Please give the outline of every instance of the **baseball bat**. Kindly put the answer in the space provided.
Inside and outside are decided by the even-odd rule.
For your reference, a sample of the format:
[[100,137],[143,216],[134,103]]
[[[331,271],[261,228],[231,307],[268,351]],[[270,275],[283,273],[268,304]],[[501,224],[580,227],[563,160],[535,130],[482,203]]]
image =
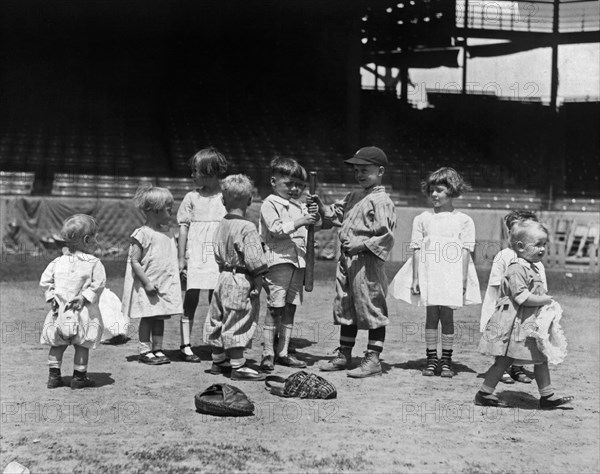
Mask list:
[[[314,280],[314,262],[315,258],[314,251],[314,225],[310,225],[307,229],[306,254],[306,263],[304,283],[304,287],[305,291],[310,292],[313,290]],[[316,191],[316,171],[310,171],[309,176],[309,192],[312,196]]]

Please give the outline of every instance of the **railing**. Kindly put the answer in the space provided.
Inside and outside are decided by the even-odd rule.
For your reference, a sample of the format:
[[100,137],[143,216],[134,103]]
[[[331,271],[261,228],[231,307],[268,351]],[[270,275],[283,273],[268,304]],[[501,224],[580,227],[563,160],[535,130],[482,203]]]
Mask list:
[[[456,0],[456,26],[462,29],[465,25],[465,13],[467,17],[467,27],[471,29],[498,30],[506,31],[525,32],[552,33],[553,27],[553,0],[537,0],[525,2],[474,0]],[[600,3],[596,0],[561,0],[559,7],[559,21],[558,28],[560,33],[591,32],[600,30]],[[467,10],[464,8],[467,2]]]

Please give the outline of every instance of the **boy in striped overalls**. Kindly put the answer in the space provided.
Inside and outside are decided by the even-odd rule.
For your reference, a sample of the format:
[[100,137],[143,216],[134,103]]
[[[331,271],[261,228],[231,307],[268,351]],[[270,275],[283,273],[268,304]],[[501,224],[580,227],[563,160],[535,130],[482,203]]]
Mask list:
[[326,208],[317,196],[310,197],[318,204],[324,221],[330,220],[333,224],[341,227],[338,234],[341,242],[341,252],[336,271],[336,295],[333,308],[334,323],[341,326],[340,345],[333,360],[323,361],[318,368],[324,371],[348,370],[358,329],[369,330],[367,350],[359,366],[347,372],[348,377],[361,378],[383,374],[379,359],[385,339],[385,327],[389,322],[386,303],[387,281],[384,266],[394,244],[393,234],[396,223],[395,207],[381,183],[388,162],[385,152],[374,146],[362,148],[351,158],[344,162],[354,167],[355,178],[362,190],[349,193],[343,200]]

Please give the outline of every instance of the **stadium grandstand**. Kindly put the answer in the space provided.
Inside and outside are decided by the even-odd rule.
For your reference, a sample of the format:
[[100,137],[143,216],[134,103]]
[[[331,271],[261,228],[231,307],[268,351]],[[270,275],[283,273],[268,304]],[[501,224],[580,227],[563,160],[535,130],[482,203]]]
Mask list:
[[[2,235],[23,209],[33,209],[31,202],[126,202],[141,181],[168,186],[179,199],[192,187],[187,161],[198,149],[213,145],[231,158],[230,172],[246,172],[256,183],[258,200],[269,193],[268,163],[276,154],[295,157],[308,169],[317,169],[321,192],[331,201],[346,192],[354,177],[342,160],[363,144],[375,144],[386,150],[391,162],[385,182],[399,208],[413,209],[426,204],[420,193],[421,178],[439,166],[454,166],[464,174],[475,190],[460,201],[462,207],[494,212],[495,219],[509,208],[522,207],[546,213],[572,261],[597,254],[599,197],[599,98],[559,97],[558,47],[600,42],[600,2],[587,0],[537,0],[526,2],[452,0],[326,0],[184,2],[164,0],[85,1],[7,0],[0,5],[2,69],[0,76],[0,180],[2,199]],[[482,57],[496,57],[547,47],[552,55],[549,98],[516,98],[468,88],[469,62]],[[428,88],[425,107],[410,102],[410,71],[442,67],[460,69],[463,80],[455,89]],[[372,84],[361,83],[361,71],[372,76]]]

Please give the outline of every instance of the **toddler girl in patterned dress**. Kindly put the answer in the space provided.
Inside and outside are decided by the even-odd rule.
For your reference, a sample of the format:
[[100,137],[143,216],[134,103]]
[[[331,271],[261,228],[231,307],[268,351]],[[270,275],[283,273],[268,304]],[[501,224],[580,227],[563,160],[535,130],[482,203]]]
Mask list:
[[145,215],[146,221],[145,225],[135,230],[130,237],[130,249],[124,284],[122,311],[126,317],[141,318],[139,326],[139,362],[151,365],[167,364],[171,362],[162,351],[162,346],[164,331],[164,321],[174,315],[181,315],[182,309],[181,288],[177,257],[177,248],[174,235],[168,225],[173,207],[173,197],[168,189],[146,185],[138,188],[134,197],[134,203]]
[[225,156],[212,147],[198,151],[188,162],[197,188],[186,194],[178,210],[177,217],[179,228],[178,257],[180,274],[186,283],[186,289],[180,326],[181,335],[180,358],[187,362],[200,362],[200,358],[191,351],[191,332],[201,290],[208,290],[208,300],[210,304],[219,273],[219,269],[214,256],[214,231],[226,213],[222,200],[220,181],[227,171],[228,164]]
[[[540,395],[539,405],[540,409],[554,409],[572,401],[574,396],[556,396],[552,387],[548,364],[549,360],[548,356],[538,344],[536,338],[543,329],[539,323],[538,316],[542,308],[552,310],[556,305],[546,291],[537,265],[544,257],[548,236],[548,230],[538,222],[530,220],[515,223],[510,232],[511,247],[516,253],[517,259],[509,264],[500,286],[500,297],[496,303],[495,311],[487,323],[479,347],[482,353],[496,357],[494,363],[488,370],[479,391],[475,394],[475,404],[482,406],[508,406],[493,393],[504,372],[514,363],[524,364],[529,363],[534,364],[534,375]],[[545,331],[550,330],[546,324]]]
[[[473,220],[465,214],[456,210],[453,205],[453,199],[469,189],[460,174],[451,168],[440,168],[428,176],[422,185],[423,192],[429,197],[433,205],[433,209],[424,212],[414,218],[411,240],[411,247],[414,251],[413,257],[408,260],[395,277],[391,284],[391,295],[412,304],[426,306],[426,320],[425,331],[427,366],[421,373],[425,376],[434,376],[441,366],[441,377],[451,377],[455,374],[452,369],[452,357],[454,337],[453,311],[465,305],[481,303],[480,289],[474,265],[469,255],[475,248],[475,229]],[[438,360],[437,352],[438,338],[438,326],[441,322],[442,331],[442,358]]]

